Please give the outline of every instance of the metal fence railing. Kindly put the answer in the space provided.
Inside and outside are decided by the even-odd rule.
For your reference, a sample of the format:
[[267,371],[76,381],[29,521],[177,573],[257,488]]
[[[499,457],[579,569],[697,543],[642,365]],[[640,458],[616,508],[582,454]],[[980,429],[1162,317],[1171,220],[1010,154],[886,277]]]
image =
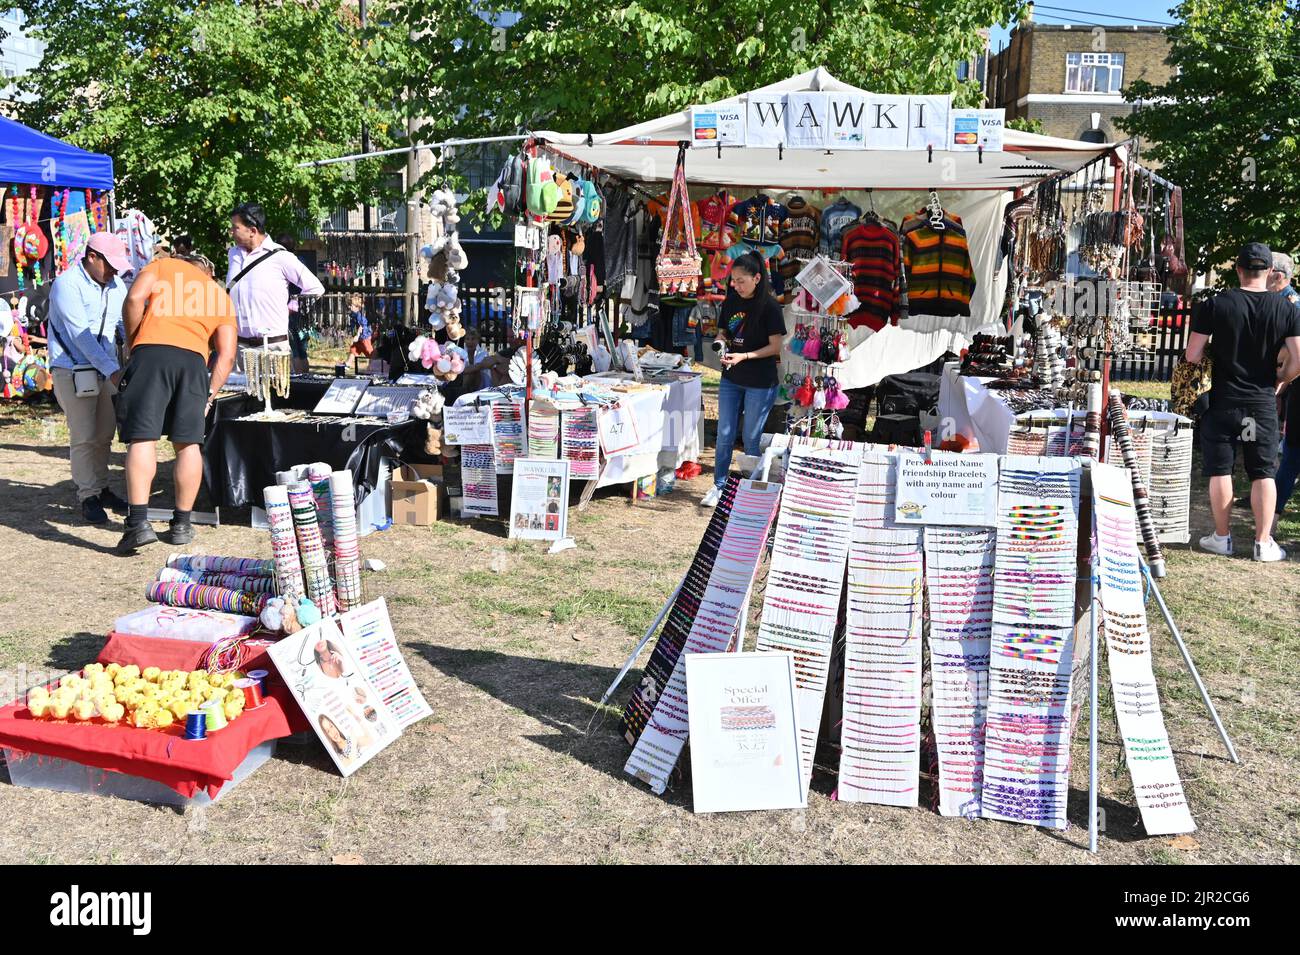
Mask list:
[[1115,380],[1167,382],[1171,380],[1174,367],[1185,350],[1191,323],[1191,309],[1185,306],[1177,309],[1161,309],[1146,328],[1135,331],[1134,336],[1140,347],[1137,351],[1121,355],[1112,363],[1111,376]]

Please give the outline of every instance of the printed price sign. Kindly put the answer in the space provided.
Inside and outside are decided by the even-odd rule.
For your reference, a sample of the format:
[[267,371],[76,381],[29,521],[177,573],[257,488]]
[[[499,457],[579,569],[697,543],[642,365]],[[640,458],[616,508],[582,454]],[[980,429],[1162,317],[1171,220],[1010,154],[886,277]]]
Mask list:
[[613,456],[638,446],[641,442],[637,430],[635,417],[629,407],[621,403],[610,408],[601,409],[598,420],[600,443],[606,457]]

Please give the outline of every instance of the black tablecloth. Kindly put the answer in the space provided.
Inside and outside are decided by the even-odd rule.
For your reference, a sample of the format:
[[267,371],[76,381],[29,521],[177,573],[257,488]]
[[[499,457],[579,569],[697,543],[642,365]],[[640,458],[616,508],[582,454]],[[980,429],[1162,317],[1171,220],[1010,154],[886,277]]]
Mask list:
[[[351,470],[359,501],[377,484],[381,455],[421,461],[426,426],[423,421],[411,420],[397,424],[273,421],[244,421],[236,419],[261,410],[262,402],[247,395],[234,395],[221,398],[214,405],[204,452],[204,479],[212,504],[219,507],[263,506],[262,488],[276,483],[275,473],[302,464],[325,462],[335,470]],[[330,379],[293,379],[288,399],[273,398],[273,408],[311,410],[328,387]]]

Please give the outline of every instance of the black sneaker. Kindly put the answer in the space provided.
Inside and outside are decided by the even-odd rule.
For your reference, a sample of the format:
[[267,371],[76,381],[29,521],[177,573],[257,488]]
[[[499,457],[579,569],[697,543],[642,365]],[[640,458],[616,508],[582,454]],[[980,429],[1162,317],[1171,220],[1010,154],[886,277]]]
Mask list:
[[120,515],[126,515],[128,512],[128,504],[111,490],[106,488],[99,494],[99,499],[102,506]]
[[195,535],[192,523],[178,524],[174,521],[169,524],[168,530],[163,532],[161,539],[170,545],[185,545],[192,542]]
[[98,525],[107,523],[109,519],[102,505],[98,496],[85,499],[81,503],[81,507],[84,520],[89,523]]
[[128,555],[149,544],[157,543],[159,539],[152,526],[146,523],[132,527],[128,527],[119,541],[116,550],[119,555]]

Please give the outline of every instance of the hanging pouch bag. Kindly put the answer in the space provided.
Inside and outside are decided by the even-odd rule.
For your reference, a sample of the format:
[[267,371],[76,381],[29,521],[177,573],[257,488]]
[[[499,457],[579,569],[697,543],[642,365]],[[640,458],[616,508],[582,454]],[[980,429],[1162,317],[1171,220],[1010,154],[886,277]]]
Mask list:
[[681,146],[679,150],[663,232],[659,254],[656,260],[656,271],[662,295],[679,294],[695,294],[700,280],[702,259],[696,248],[684,168],[686,146]]

